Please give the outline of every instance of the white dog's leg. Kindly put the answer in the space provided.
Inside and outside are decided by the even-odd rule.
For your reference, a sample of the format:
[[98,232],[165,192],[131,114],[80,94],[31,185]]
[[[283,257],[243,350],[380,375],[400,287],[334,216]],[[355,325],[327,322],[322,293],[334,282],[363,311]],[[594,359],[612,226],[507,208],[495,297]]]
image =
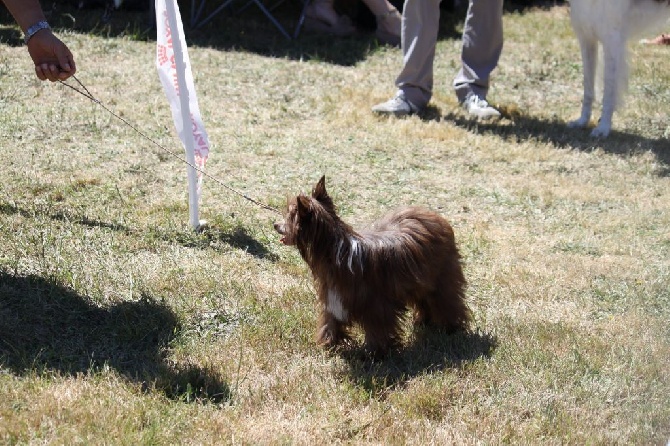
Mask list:
[[613,33],[603,42],[604,64],[604,80],[603,101],[602,111],[599,123],[592,131],[591,136],[596,137],[607,137],[611,130],[613,114],[619,102],[623,86],[627,80],[626,41],[619,33]]
[[574,128],[583,128],[587,126],[591,117],[592,111],[592,106],[595,96],[595,75],[596,69],[598,44],[596,40],[583,38],[579,38],[582,56],[583,70],[583,98],[582,102],[581,115],[579,119],[569,122],[567,127]]

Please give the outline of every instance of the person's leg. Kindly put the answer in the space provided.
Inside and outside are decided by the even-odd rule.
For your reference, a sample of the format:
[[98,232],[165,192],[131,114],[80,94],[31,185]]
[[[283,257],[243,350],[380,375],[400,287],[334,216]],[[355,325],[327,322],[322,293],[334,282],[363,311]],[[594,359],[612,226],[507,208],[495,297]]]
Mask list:
[[439,29],[440,5],[440,0],[405,0],[402,18],[401,45],[403,53],[403,67],[396,81],[397,87],[412,104],[420,109],[425,107],[432,97],[433,83],[433,65],[437,38]]
[[398,90],[394,98],[371,107],[373,111],[380,114],[391,114],[399,116],[416,113],[426,106],[431,99],[433,84],[433,65],[436,44],[439,27],[440,0],[405,0],[402,17],[401,45],[403,53],[403,67],[396,81]]
[[454,80],[454,86],[459,102],[464,102],[468,96],[474,93],[481,99],[485,99],[488,92],[490,74],[497,65],[502,51],[503,43],[503,25],[502,20],[503,0],[470,0],[465,22],[462,41],[462,67]]
[[332,26],[338,25],[337,24],[339,17],[334,8],[334,0],[313,0],[310,4],[308,8],[308,12],[312,14],[313,17],[318,19]]
[[362,0],[365,4],[375,16],[377,28],[376,31],[377,38],[384,43],[387,43],[396,46],[400,46],[401,24],[401,16],[397,9],[387,0]]
[[306,9],[305,14],[305,21],[304,25],[306,29],[313,31],[329,33],[339,36],[346,36],[354,34],[356,29],[347,17],[338,15],[334,8],[334,0],[313,0]]

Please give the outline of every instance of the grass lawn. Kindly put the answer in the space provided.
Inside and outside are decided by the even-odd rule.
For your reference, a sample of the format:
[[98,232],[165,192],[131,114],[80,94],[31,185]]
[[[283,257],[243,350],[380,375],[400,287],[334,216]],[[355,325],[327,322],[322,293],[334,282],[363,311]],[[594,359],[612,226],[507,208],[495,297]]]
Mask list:
[[[542,9],[507,10],[504,19],[506,42],[488,99],[504,113],[500,121],[481,123],[470,120],[459,108],[450,86],[458,66],[463,12],[444,12],[435,65],[435,95],[425,114],[404,119],[378,118],[369,107],[392,96],[401,61],[400,50],[378,46],[371,35],[346,40],[308,34],[286,41],[254,7],[233,16],[226,13],[197,31],[185,26],[200,108],[213,146],[206,172],[263,203],[282,209],[288,195],[307,190],[325,173],[330,193],[346,221],[361,227],[397,205],[425,205],[452,221],[469,283],[467,294],[475,321],[471,332],[451,335],[407,331],[404,348],[381,360],[364,360],[355,345],[342,352],[327,352],[315,345],[316,300],[310,273],[296,251],[281,245],[271,225],[278,217],[206,179],[200,215],[210,223],[202,234],[189,229],[185,164],[161,150],[99,106],[65,86],[37,81],[17,27],[5,14],[0,25],[0,444],[666,444],[670,433],[670,48],[631,44],[631,81],[625,107],[615,114],[613,131],[607,140],[593,140],[587,130],[567,129],[566,122],[578,116],[581,97],[581,59],[565,5]],[[142,13],[117,12],[107,24],[100,21],[101,11],[52,10],[50,20],[75,54],[79,80],[109,108],[170,151],[183,153],[154,64],[155,42]],[[297,13],[288,3],[277,12],[283,23],[291,23]]]

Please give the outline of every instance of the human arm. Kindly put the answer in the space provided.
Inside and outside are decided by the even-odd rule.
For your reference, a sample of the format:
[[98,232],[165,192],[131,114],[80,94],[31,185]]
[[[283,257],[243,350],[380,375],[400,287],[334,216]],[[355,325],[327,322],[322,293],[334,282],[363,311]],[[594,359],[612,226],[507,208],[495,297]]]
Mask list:
[[[68,47],[53,34],[48,27],[39,30],[30,37],[27,43],[29,53],[35,65],[35,73],[39,79],[53,81],[66,79],[76,72],[76,67],[73,56]],[[38,0],[2,0],[23,31],[26,35],[32,26],[46,20],[40,4]]]

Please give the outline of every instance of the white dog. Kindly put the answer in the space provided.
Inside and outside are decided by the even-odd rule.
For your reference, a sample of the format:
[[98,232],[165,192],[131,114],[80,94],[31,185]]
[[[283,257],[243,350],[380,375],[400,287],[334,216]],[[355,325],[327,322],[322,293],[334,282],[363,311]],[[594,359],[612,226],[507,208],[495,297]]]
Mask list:
[[586,127],[590,121],[595,91],[595,77],[598,49],[598,43],[602,43],[604,59],[604,86],[601,117],[597,126],[590,134],[595,137],[606,137],[611,130],[613,112],[619,104],[628,82],[627,42],[644,31],[651,31],[667,22],[670,17],[670,0],[570,0],[570,9],[571,23],[580,43],[583,66],[583,85],[584,93],[580,118],[569,123],[570,127]]

